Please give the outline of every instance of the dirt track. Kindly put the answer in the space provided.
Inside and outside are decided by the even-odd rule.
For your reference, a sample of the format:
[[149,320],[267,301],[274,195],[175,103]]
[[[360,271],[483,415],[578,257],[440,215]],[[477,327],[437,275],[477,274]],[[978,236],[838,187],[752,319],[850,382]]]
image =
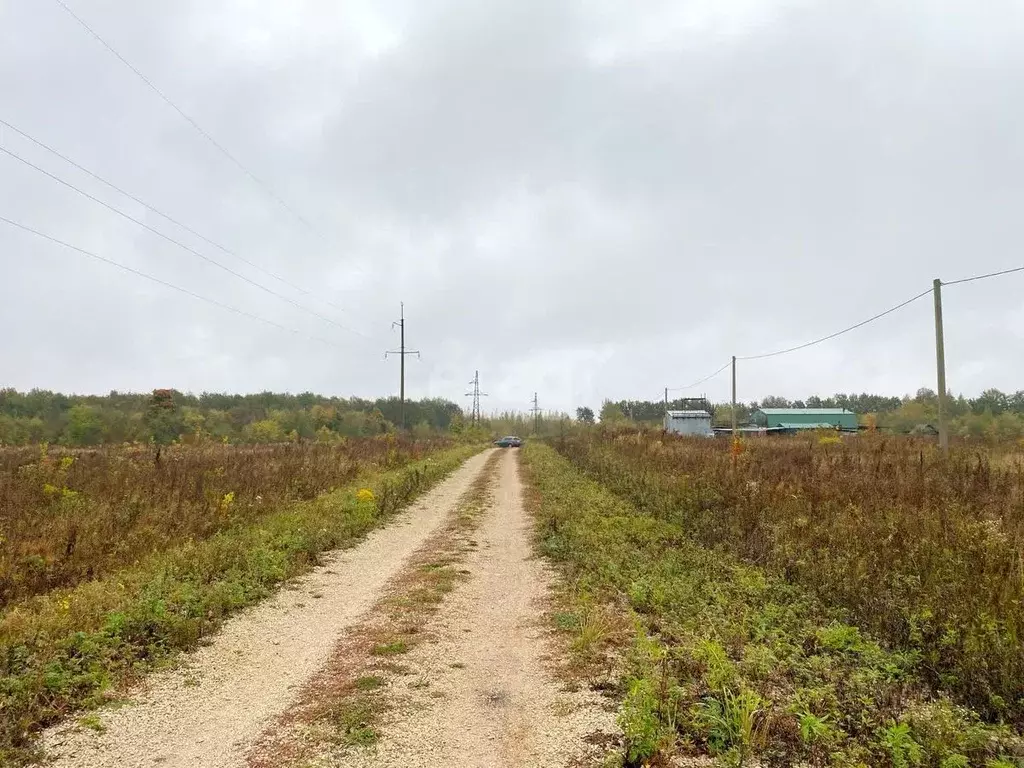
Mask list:
[[542,617],[550,580],[543,564],[532,556],[530,524],[524,508],[516,452],[508,451],[502,459],[495,502],[475,536],[481,547],[464,564],[471,574],[469,581],[449,597],[424,632],[434,640],[419,647],[402,660],[414,669],[415,686],[408,687],[400,715],[387,725],[380,745],[367,749],[351,750],[322,764],[349,768],[461,766],[470,768],[562,766],[589,751],[585,738],[594,732],[614,732],[614,718],[592,693],[566,693],[553,675],[547,657],[552,651]]
[[[47,733],[43,743],[59,768],[139,767],[236,768],[246,765],[246,752],[277,727],[279,719],[297,705],[302,689],[328,668],[329,659],[360,627],[371,622],[372,609],[413,568],[414,557],[456,512],[460,498],[481,474],[490,451],[473,458],[388,527],[374,532],[360,546],[338,553],[301,582],[227,624],[211,645],[192,655],[183,670],[153,676],[128,707],[101,711],[102,732],[66,724]],[[317,766],[560,766],[586,751],[584,737],[596,731],[614,731],[611,715],[589,694],[565,694],[549,670],[549,647],[541,617],[550,580],[541,562],[532,557],[529,522],[523,506],[516,451],[501,455],[495,498],[475,535],[480,547],[465,560],[468,580],[447,597],[425,631],[430,638],[402,659],[430,686],[403,691],[383,729],[381,742],[371,747],[322,752]]]
[[327,661],[339,636],[377,602],[378,595],[434,530],[440,526],[484,466],[486,453],[477,455],[421,499],[397,521],[372,533],[362,544],[336,554],[299,583],[228,623],[210,645],[193,654],[183,670],[151,676],[146,687],[132,695],[133,705],[101,711],[102,733],[68,723],[44,734],[44,747],[59,768],[139,767],[186,768],[219,768],[244,764],[244,751],[274,717],[289,707],[294,693]]

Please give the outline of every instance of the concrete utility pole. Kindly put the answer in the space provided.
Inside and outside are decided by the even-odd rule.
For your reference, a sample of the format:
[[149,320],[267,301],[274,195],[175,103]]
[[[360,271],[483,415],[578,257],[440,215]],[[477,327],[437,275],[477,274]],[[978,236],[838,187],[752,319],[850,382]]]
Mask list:
[[406,350],[405,341],[404,302],[401,302],[401,309],[400,320],[392,323],[392,329],[396,326],[400,328],[400,350],[396,351],[392,350],[385,353],[385,359],[390,355],[400,355],[400,392],[401,414],[401,428],[405,429],[406,425],[405,408],[405,356],[414,354],[419,358],[421,353],[417,350]]
[[947,394],[944,353],[944,341],[941,288],[942,284],[940,279],[936,278],[933,282],[934,310],[935,314],[936,351],[938,400],[938,424],[940,448],[944,456],[948,457],[949,449],[946,419],[947,407],[946,398]]
[[538,399],[538,394],[535,392],[532,402],[532,406],[531,410],[534,415],[534,434],[539,434],[540,414],[541,408],[540,410]]
[[480,398],[489,395],[480,391],[479,380],[479,372],[475,371],[474,379],[469,382],[473,387],[473,391],[464,395],[473,399],[471,418],[471,423],[475,424],[479,424],[481,420],[480,405]]
[[668,406],[668,390],[667,386],[664,390],[664,409],[667,415],[669,409]]

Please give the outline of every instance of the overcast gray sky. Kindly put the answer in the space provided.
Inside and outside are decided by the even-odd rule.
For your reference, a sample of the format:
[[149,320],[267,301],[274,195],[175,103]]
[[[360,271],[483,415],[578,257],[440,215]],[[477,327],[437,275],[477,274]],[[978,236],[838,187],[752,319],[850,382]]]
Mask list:
[[[536,389],[543,407],[569,409],[611,398],[658,398],[664,386],[682,386],[712,372],[729,358],[793,345],[850,325],[926,289],[934,276],[947,280],[1024,264],[1024,3],[1012,0],[787,0],[181,0],[174,3],[66,0],[67,4],[302,218],[291,214],[233,164],[51,0],[0,0],[0,117],[305,292],[301,293],[170,225],[2,127],[1,145],[337,324],[332,325],[149,233],[5,155],[0,155],[0,215],[300,333],[293,334],[199,301],[0,223],[0,385],[82,392],[170,387],[194,391],[285,390],[375,396],[397,392],[398,361],[382,356],[399,342],[390,325],[405,300],[409,344],[424,356],[408,365],[408,394],[465,400],[466,383],[478,368],[490,408],[525,408]],[[927,297],[896,314],[820,346],[740,366],[740,398],[863,390],[899,394],[934,385],[932,305]],[[948,380],[953,391],[1024,388],[1024,274],[946,289]],[[699,388],[719,400],[729,397],[725,373]]]

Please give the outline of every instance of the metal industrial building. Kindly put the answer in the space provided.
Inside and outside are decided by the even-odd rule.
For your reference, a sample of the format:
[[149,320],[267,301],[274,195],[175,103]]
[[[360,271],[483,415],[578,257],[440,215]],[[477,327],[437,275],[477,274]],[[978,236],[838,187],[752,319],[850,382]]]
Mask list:
[[753,416],[755,424],[760,427],[788,431],[815,429],[836,429],[858,431],[858,420],[856,414],[843,408],[787,408],[767,408],[756,411]]
[[712,424],[712,415],[708,411],[700,410],[670,410],[665,412],[664,423],[664,429],[668,432],[683,435],[693,435],[706,437],[713,436]]

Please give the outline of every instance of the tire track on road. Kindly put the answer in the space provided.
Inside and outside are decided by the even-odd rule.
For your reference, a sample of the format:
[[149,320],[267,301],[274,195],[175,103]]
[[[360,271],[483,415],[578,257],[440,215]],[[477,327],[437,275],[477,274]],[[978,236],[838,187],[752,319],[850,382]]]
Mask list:
[[473,538],[481,545],[461,563],[470,572],[469,580],[448,597],[423,632],[429,639],[401,658],[412,671],[400,685],[400,712],[384,727],[382,740],[371,748],[347,748],[324,756],[316,765],[344,768],[433,768],[439,765],[485,768],[566,765],[602,750],[586,740],[591,733],[615,732],[614,715],[599,696],[591,692],[570,692],[554,677],[551,658],[555,651],[543,617],[549,604],[552,576],[533,552],[531,522],[524,508],[517,451],[509,451],[503,456],[494,502]]
[[227,623],[208,646],[188,656],[183,668],[150,676],[128,706],[98,710],[96,730],[84,729],[70,721],[45,732],[42,743],[55,768],[227,768],[244,764],[245,751],[274,719],[291,706],[300,689],[326,664],[340,636],[376,604],[387,583],[404,569],[412,556],[455,509],[461,497],[479,475],[492,450],[475,456],[416,502],[394,522],[375,531],[355,547],[327,555],[324,564],[274,596]]

